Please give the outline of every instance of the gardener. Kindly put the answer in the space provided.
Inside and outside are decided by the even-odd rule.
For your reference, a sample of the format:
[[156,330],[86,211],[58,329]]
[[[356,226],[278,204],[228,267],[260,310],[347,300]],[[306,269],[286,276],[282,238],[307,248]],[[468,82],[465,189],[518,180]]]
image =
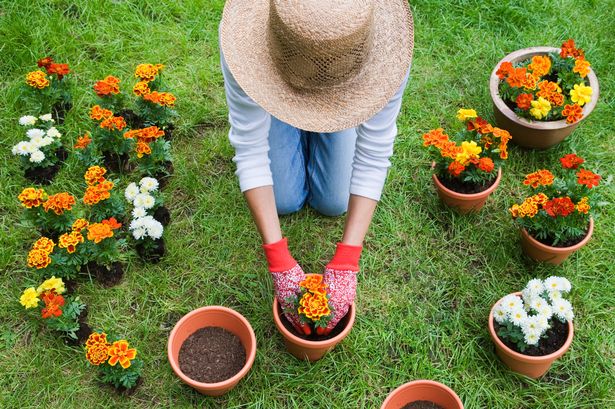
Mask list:
[[[397,131],[396,120],[400,110],[412,56],[413,40],[413,24],[407,0],[250,0],[227,0],[220,28],[221,58],[230,123],[229,138],[236,151],[235,160],[240,186],[262,238],[264,250],[274,282],[276,295],[283,308],[287,306],[286,298],[295,294],[304,272],[289,252],[286,239],[282,236],[278,216],[298,211],[306,204],[324,215],[337,216],[347,212],[344,234],[330,263],[326,266],[324,278],[329,287],[334,316],[327,326],[327,333],[344,317],[354,299],[362,244],[383,188]],[[286,316],[298,329],[296,315]]]

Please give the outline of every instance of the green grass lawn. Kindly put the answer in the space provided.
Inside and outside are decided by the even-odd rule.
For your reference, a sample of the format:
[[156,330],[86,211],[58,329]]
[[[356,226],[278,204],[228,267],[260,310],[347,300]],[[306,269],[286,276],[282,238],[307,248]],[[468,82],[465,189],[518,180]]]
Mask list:
[[[591,243],[558,268],[534,264],[522,256],[516,230],[506,210],[521,194],[522,175],[539,168],[554,166],[563,154],[577,151],[606,181],[614,171],[614,54],[615,0],[570,0],[521,2],[495,0],[417,1],[412,5],[415,21],[415,45],[412,75],[404,100],[392,169],[365,246],[357,295],[358,317],[350,336],[319,363],[301,363],[287,353],[271,318],[272,286],[256,232],[234,175],[216,33],[224,1],[220,0],[178,1],[64,0],[17,2],[0,0],[0,272],[4,289],[0,304],[0,408],[143,407],[270,408],[378,408],[389,392],[406,381],[425,378],[440,381],[455,389],[468,408],[615,408],[615,308],[614,247],[615,212],[611,206],[601,211]],[[78,291],[90,308],[90,325],[126,335],[145,361],[144,383],[132,398],[121,398],[99,385],[81,350],[68,348],[50,332],[41,331],[17,302],[22,290],[40,278],[25,266],[26,253],[37,233],[22,222],[17,195],[28,184],[9,148],[24,135],[16,120],[28,112],[21,106],[19,88],[25,74],[47,53],[72,66],[74,106],[63,129],[67,146],[89,127],[87,110],[94,100],[91,83],[111,73],[131,84],[134,67],[141,62],[164,63],[166,83],[177,94],[180,118],[173,142],[176,174],[164,193],[174,220],[166,232],[169,256],[159,265],[144,265],[132,254],[123,283],[109,290],[84,280]],[[559,44],[570,36],[584,49],[600,81],[602,95],[595,111],[564,144],[547,151],[526,151],[513,147],[500,186],[480,214],[461,217],[440,205],[431,182],[428,156],[421,146],[421,133],[438,126],[455,127],[457,108],[472,107],[493,121],[487,81],[493,66],[506,54],[522,47]],[[503,295],[521,289],[530,278],[554,275],[568,276],[573,285],[571,300],[575,308],[575,338],[570,350],[541,381],[530,380],[508,371],[496,357],[486,326],[490,306]],[[254,368],[235,390],[220,398],[205,397],[179,382],[166,359],[166,339],[177,319],[194,308],[215,303],[234,308],[249,319],[257,335],[258,349]],[[306,209],[281,221],[294,255],[308,272],[321,272],[342,234],[343,218],[324,218]],[[77,192],[82,166],[72,157],[58,176],[53,188]],[[612,186],[601,188],[610,203],[615,199]]]

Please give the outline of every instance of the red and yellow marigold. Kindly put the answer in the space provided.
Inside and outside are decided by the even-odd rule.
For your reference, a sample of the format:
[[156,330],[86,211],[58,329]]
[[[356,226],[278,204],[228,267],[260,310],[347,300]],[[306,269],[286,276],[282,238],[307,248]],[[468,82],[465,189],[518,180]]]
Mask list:
[[131,361],[135,359],[137,354],[137,350],[133,348],[129,348],[129,343],[125,340],[119,340],[121,341],[116,341],[109,347],[108,352],[109,357],[108,364],[114,366],[119,362],[123,369],[128,369],[131,365]]
[[155,78],[164,67],[164,65],[160,64],[139,64],[135,70],[135,77],[140,79],[141,81],[150,82],[154,80]]
[[90,166],[84,175],[84,178],[88,186],[92,186],[105,181],[104,175],[108,172],[104,167],[96,166]]
[[47,200],[47,195],[43,189],[37,189],[30,187],[25,189],[19,194],[18,198],[23,206],[27,208],[39,207],[41,205]]
[[527,175],[523,183],[524,185],[528,185],[536,189],[539,186],[548,186],[552,184],[554,180],[554,175],[548,170],[544,169],[532,173]]
[[37,70],[30,72],[26,75],[26,84],[33,88],[39,89],[43,89],[49,86],[51,82],[47,79],[47,75],[41,70]]
[[78,231],[73,231],[70,233],[66,233],[61,235],[58,240],[58,247],[66,249],[68,253],[72,254],[76,251],[77,245],[84,242],[84,238],[82,234]]
[[47,212],[51,210],[57,215],[63,215],[64,211],[68,211],[72,210],[72,206],[76,203],[75,197],[66,192],[62,192],[57,194],[49,196],[43,205],[44,210]]
[[302,297],[299,302],[298,314],[306,316],[310,320],[316,321],[331,314],[326,295],[321,294],[319,293],[313,294],[307,291]]
[[55,246],[55,243],[50,239],[46,237],[41,237],[33,244],[32,249],[45,251],[47,254],[52,253]]
[[576,174],[578,183],[585,186],[590,189],[599,185],[599,183],[601,176],[591,171],[585,169],[581,169]]
[[311,275],[307,276],[304,280],[299,283],[300,287],[304,288],[311,293],[316,294],[326,295],[326,290],[328,286],[323,281],[323,276],[319,274],[317,275]]
[[107,340],[107,335],[103,332],[101,333],[93,332],[88,338],[85,345],[86,349],[86,359],[93,365],[98,366],[106,362],[109,358],[109,349],[111,345]]

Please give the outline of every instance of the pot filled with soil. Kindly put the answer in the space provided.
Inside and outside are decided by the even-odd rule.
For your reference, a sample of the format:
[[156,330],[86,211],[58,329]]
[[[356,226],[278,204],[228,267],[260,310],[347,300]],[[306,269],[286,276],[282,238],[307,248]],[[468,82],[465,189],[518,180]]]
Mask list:
[[[583,114],[582,118],[573,123],[567,123],[566,119],[550,121],[534,121],[521,117],[514,112],[514,104],[505,102],[500,95],[500,85],[501,81],[497,73],[502,63],[509,62],[514,65],[531,59],[535,56],[545,56],[551,53],[559,53],[561,49],[552,47],[530,47],[513,52],[502,59],[496,66],[491,74],[489,86],[497,125],[502,128],[506,129],[514,136],[513,142],[522,147],[529,148],[545,149],[553,146],[561,142],[576,129],[580,122],[589,116],[596,106],[599,94],[599,83],[594,71],[590,68],[586,79],[593,91],[592,100],[584,105],[582,110]],[[550,79],[557,83],[557,76]]]
[[[501,339],[497,334],[500,329],[500,324],[494,319],[494,311],[498,305],[506,297],[504,297],[495,303],[489,315],[488,326],[490,335],[495,345],[497,355],[511,370],[532,378],[538,378],[545,374],[550,368],[553,362],[562,356],[569,348],[572,342],[574,331],[572,320],[564,323],[556,319],[551,327],[542,337],[542,341],[535,346],[528,346],[522,353],[515,344]],[[518,292],[513,294],[520,296],[522,292]]]
[[254,361],[256,352],[256,340],[254,332],[250,324],[242,315],[231,309],[219,306],[207,306],[192,311],[179,320],[169,336],[168,345],[168,359],[175,374],[185,383],[203,394],[211,396],[220,396],[232,389],[250,370]]
[[146,244],[143,240],[138,241],[136,248],[137,253],[142,260],[146,262],[149,262],[154,264],[159,263],[164,256],[166,252],[166,245],[164,239],[160,238],[161,239],[152,240]]
[[492,192],[498,187],[501,180],[502,173],[500,168],[495,179],[489,182],[480,185],[462,182],[456,178],[447,179],[445,178],[441,179],[435,174],[432,175],[433,181],[436,187],[438,195],[445,204],[450,207],[456,209],[459,213],[464,214],[477,211],[481,209]]
[[382,405],[380,409],[463,409],[463,404],[457,394],[446,385],[430,380],[417,380],[405,384],[392,391]]
[[276,298],[274,298],[273,307],[273,315],[275,324],[278,330],[283,336],[284,343],[287,349],[292,355],[301,360],[317,361],[338,344],[349,334],[354,324],[356,314],[355,305],[351,305],[346,315],[328,335],[318,335],[315,331],[308,336],[298,333],[286,318]]
[[520,230],[522,248],[525,254],[532,259],[539,262],[545,262],[550,264],[559,265],[564,261],[572,254],[588,243],[593,233],[594,227],[594,221],[590,216],[589,226],[586,235],[580,239],[569,242],[562,243],[557,246],[553,246],[551,240],[548,244],[533,237],[524,229]]

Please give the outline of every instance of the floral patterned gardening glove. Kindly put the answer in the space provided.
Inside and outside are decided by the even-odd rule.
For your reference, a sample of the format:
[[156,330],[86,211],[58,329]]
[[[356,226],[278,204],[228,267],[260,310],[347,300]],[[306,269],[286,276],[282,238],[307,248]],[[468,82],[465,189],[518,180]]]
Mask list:
[[328,286],[328,291],[330,296],[329,303],[334,309],[333,313],[334,315],[324,331],[324,335],[328,335],[331,331],[347,313],[355,298],[357,281],[357,274],[359,270],[359,261],[362,249],[362,246],[353,246],[338,242],[336,252],[333,258],[325,268],[324,281]]
[[[296,308],[292,303],[287,302],[287,298],[296,296],[299,289],[299,283],[305,279],[305,274],[297,262],[291,255],[288,249],[287,239],[283,237],[280,241],[262,246],[269,265],[269,270],[272,276],[275,290],[275,294],[283,311]],[[285,313],[286,318],[295,328],[299,333],[303,334],[297,313]]]

